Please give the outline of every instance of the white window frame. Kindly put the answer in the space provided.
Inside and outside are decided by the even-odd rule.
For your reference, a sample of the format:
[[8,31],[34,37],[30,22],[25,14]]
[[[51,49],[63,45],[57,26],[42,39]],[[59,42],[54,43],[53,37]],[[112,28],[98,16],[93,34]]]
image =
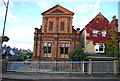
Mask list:
[[[105,53],[105,47],[104,43],[95,43],[96,44],[95,47],[94,51],[95,49],[95,53]],[[99,50],[102,48],[102,51]]]
[[106,30],[104,30],[100,33],[102,33],[102,37],[106,37]]
[[91,36],[96,37],[97,37],[98,30],[92,30],[92,34],[94,35]]

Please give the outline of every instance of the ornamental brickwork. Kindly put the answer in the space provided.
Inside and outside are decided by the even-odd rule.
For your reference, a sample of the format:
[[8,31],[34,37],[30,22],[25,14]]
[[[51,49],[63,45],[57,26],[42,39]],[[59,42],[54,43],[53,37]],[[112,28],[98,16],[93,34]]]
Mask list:
[[73,49],[78,46],[80,45],[80,33],[79,29],[75,30],[72,25],[72,21],[74,13],[59,5],[57,5],[53,7],[46,11],[42,13],[42,25],[40,29],[36,28],[35,27],[34,38],[34,44],[33,57],[33,61],[46,61],[63,60],[68,60],[68,55],[72,50]]
[[[87,24],[84,29],[80,30],[78,27],[75,31],[74,26],[72,26],[72,21],[74,13],[63,7],[59,5],[57,5],[42,13],[42,24],[41,28],[35,28],[34,37],[34,41],[33,58],[32,56],[33,61],[68,61],[70,60],[68,54],[75,48],[79,46],[82,46],[83,49],[86,54],[94,54],[99,53],[98,56],[102,54],[102,55],[106,53],[109,54],[117,54],[118,50],[120,50],[120,37],[118,40],[118,19],[116,19],[116,16],[114,16],[112,21],[110,22],[100,13]],[[118,47],[119,44],[119,49]],[[102,56],[101,58],[103,58]],[[88,57],[89,59],[89,56]]]

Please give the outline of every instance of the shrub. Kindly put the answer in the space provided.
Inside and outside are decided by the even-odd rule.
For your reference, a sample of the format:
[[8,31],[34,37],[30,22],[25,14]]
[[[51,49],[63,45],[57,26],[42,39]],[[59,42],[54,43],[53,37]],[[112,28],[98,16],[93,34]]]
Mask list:
[[83,51],[81,47],[78,47],[74,49],[70,52],[69,57],[71,60],[76,61],[80,61],[86,59],[87,56],[86,55]]

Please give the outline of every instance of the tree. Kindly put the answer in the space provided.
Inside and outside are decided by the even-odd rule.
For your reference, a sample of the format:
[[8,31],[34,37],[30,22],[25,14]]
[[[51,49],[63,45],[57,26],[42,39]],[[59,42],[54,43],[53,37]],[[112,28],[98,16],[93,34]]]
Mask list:
[[78,48],[73,49],[71,53],[70,51],[69,57],[71,60],[76,61],[80,61],[86,59],[87,56],[86,55],[83,51],[81,47],[76,47]]
[[32,56],[32,52],[28,52],[27,51],[26,56],[30,56],[31,57]]
[[32,56],[32,52],[23,53],[21,52],[16,53],[19,54],[21,56],[30,56],[31,57]]

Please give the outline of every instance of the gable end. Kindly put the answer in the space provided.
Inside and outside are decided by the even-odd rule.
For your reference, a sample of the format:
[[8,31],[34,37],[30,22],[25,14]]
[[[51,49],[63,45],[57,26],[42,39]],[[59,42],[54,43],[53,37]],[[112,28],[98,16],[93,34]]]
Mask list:
[[58,9],[55,9],[57,10],[50,12],[53,13],[64,13],[64,12]]

